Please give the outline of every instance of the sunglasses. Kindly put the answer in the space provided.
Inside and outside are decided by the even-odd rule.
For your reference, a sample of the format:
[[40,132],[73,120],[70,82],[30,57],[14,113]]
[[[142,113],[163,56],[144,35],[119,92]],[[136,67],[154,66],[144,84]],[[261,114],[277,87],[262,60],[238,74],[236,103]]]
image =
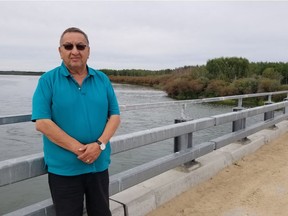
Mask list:
[[[73,44],[63,44],[62,47],[63,45],[64,49],[69,51],[73,50],[74,46]],[[82,51],[86,48],[86,45],[82,44],[77,44],[75,45],[77,50]]]

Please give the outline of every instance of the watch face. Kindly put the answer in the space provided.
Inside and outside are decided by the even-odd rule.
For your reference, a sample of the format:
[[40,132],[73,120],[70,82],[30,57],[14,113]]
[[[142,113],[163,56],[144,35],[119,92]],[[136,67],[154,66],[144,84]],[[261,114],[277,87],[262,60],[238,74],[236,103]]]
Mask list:
[[100,147],[101,150],[105,150],[106,146],[105,144],[101,144]]

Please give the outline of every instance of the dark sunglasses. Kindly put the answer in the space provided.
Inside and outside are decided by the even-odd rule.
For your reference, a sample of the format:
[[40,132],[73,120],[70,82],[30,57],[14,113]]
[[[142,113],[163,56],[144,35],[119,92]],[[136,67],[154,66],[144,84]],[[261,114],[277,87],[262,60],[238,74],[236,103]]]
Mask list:
[[[64,44],[61,46],[63,46],[65,50],[71,51],[74,47],[74,45],[72,44]],[[82,51],[86,48],[86,45],[82,44],[77,44],[75,45],[77,50]]]

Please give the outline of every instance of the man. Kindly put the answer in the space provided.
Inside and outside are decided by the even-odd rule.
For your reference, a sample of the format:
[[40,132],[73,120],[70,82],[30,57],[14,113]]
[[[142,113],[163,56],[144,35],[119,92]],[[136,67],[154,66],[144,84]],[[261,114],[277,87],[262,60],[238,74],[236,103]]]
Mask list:
[[103,73],[87,66],[87,62],[90,52],[89,41],[87,36],[82,30],[73,27],[65,30],[61,36],[60,41],[59,52],[63,61],[61,65],[42,75],[39,81],[33,97],[32,112],[32,121],[36,121],[36,130],[40,131],[43,135],[44,151],[44,157],[48,172],[48,180],[51,193],[57,216],[79,216],[83,214],[84,196],[88,216],[107,216],[111,215],[109,207],[109,179],[108,168],[110,161],[110,156],[111,150],[109,141],[120,124],[120,115],[118,103],[112,86],[107,76]]

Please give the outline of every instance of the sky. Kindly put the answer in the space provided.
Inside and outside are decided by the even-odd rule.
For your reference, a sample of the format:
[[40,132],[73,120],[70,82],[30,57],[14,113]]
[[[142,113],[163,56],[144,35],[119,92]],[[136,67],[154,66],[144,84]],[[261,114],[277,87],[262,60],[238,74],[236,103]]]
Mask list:
[[86,32],[89,38],[91,53],[87,65],[97,69],[144,69],[151,70],[172,69],[185,66],[205,65],[208,60],[223,57],[239,57],[246,58],[251,62],[288,62],[288,1],[172,1],[0,1],[0,70],[41,71],[47,71],[61,64],[61,60],[58,51],[60,34],[68,27],[77,27]]

